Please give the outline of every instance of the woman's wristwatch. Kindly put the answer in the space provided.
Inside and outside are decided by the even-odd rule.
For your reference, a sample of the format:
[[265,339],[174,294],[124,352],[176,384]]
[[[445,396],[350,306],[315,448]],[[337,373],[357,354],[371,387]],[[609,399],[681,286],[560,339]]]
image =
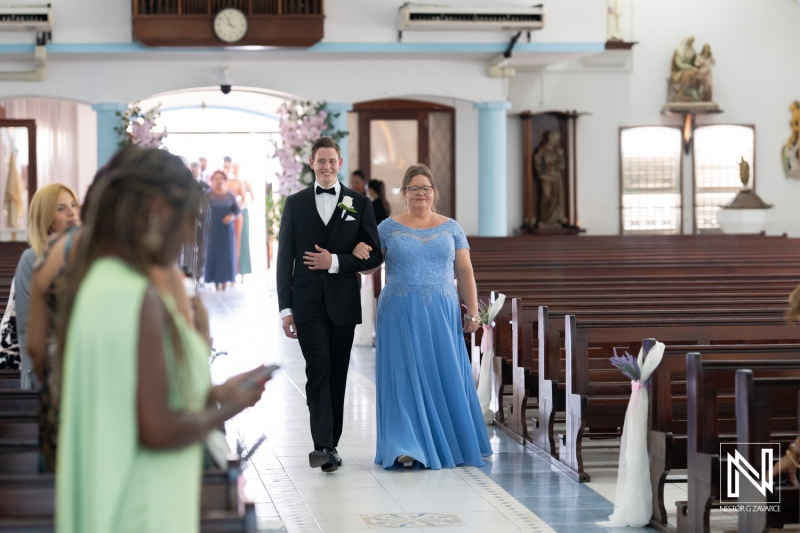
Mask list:
[[478,315],[474,315],[464,314],[463,317],[465,321],[470,321],[478,325],[482,325],[480,319]]

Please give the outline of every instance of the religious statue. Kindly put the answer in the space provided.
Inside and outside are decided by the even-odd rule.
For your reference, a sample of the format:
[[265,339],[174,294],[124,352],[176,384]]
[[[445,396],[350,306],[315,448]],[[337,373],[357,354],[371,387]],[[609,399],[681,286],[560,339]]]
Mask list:
[[749,163],[745,160],[743,155],[739,163],[740,179],[744,188],[746,188],[750,178],[750,168]]
[[608,15],[607,38],[610,41],[622,41],[623,39],[620,30],[619,20],[621,15],[620,0],[609,0],[608,9]]
[[674,52],[672,58],[668,98],[668,102],[713,102],[713,97],[712,67],[716,64],[709,44],[704,45],[699,55],[694,48],[694,36],[684,38]]
[[695,59],[695,66],[697,69],[696,77],[697,79],[695,88],[700,98],[700,101],[713,101],[713,85],[711,68],[715,65],[715,61],[711,53],[711,49],[709,44],[705,44],[700,53]]
[[794,101],[789,108],[791,115],[790,122],[791,134],[789,139],[784,145],[782,149],[782,165],[786,176],[798,179],[800,179],[800,101]]
[[546,135],[546,139],[535,152],[533,158],[533,164],[534,170],[538,177],[541,188],[538,206],[538,226],[549,226],[554,227],[563,225],[566,221],[565,210],[565,184],[564,179],[566,167],[564,149],[560,146],[561,134],[556,131],[549,131]]

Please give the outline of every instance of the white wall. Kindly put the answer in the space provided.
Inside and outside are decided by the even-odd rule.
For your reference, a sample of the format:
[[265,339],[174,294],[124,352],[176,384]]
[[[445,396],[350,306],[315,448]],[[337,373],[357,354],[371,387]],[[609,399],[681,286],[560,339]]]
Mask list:
[[[619,205],[618,130],[620,126],[682,124],[682,117],[666,117],[659,114],[666,97],[666,79],[673,50],[684,35],[695,34],[697,49],[710,42],[717,64],[713,72],[715,100],[725,112],[718,115],[697,116],[697,125],[720,123],[756,124],[756,158],[754,168],[757,192],[766,202],[775,204],[774,221],[768,231],[800,236],[800,226],[794,201],[800,191],[800,183],[784,177],[780,164],[780,149],[790,134],[788,105],[800,97],[800,70],[792,68],[800,45],[800,5],[786,0],[675,0],[638,3],[623,16],[630,22],[631,39],[637,42],[627,66],[618,67],[586,67],[581,60],[548,68],[543,73],[545,89],[542,93],[538,75],[522,74],[510,82],[513,111],[575,109],[592,113],[578,120],[579,222],[592,234],[616,234],[619,229]],[[691,185],[690,167],[686,166],[684,176],[687,186]],[[510,151],[510,161],[520,158],[519,154]]]
[[97,169],[97,124],[95,112],[89,106],[83,105],[78,105],[78,131],[80,139],[78,146],[79,151],[78,156],[78,188],[76,191],[81,199],[83,199],[88,188],[92,181]]
[[[775,204],[775,222],[769,231],[800,235],[793,202],[800,184],[783,177],[778,154],[788,135],[789,104],[800,97],[800,71],[793,68],[800,43],[800,4],[786,0],[690,0],[623,2],[622,31],[629,40],[639,41],[632,52],[618,52],[593,58],[591,67],[578,59],[545,68],[540,72],[522,71],[513,80],[490,79],[485,72],[489,54],[468,52],[405,53],[378,51],[397,42],[395,17],[402,0],[340,0],[326,3],[326,43],[362,43],[346,53],[318,51],[114,51],[112,44],[130,42],[130,0],[75,0],[55,4],[54,52],[49,54],[46,81],[34,83],[0,82],[0,97],[35,96],[62,98],[88,103],[133,101],[166,91],[217,85],[220,66],[230,65],[236,86],[254,87],[315,99],[349,103],[380,98],[401,97],[440,101],[456,106],[456,136],[457,214],[469,234],[477,232],[477,114],[471,103],[509,99],[513,105],[508,127],[508,231],[521,225],[521,163],[519,111],[574,109],[591,113],[578,120],[578,222],[592,234],[615,234],[619,225],[618,129],[622,126],[680,123],[680,117],[661,116],[672,51],[685,34],[695,34],[698,44],[711,43],[717,63],[714,74],[716,100],[725,113],[699,117],[697,123],[739,123],[756,125],[756,158],[754,170],[758,192],[765,201]],[[547,3],[546,29],[532,34],[533,43],[596,43],[602,41],[605,28],[605,0],[554,0]],[[436,43],[451,42],[502,43],[508,34],[407,32],[402,41]],[[0,54],[9,43],[20,42],[21,36],[0,32]],[[70,43],[89,43],[88,52],[56,50]],[[622,56],[622,66],[597,66]],[[530,0],[509,0],[503,4],[530,5]],[[459,0],[437,0],[455,5]],[[85,147],[94,142],[89,135]]]

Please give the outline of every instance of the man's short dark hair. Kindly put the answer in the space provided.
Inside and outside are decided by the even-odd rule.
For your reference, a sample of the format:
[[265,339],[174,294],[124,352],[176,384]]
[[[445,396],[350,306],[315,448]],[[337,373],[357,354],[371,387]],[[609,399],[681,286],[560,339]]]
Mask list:
[[341,150],[339,145],[332,138],[328,137],[321,137],[312,145],[311,158],[312,160],[315,159],[317,151],[321,148],[331,148],[335,149],[339,158],[341,158]]
[[359,169],[352,171],[351,175],[359,177],[362,181],[366,181],[365,178],[364,172]]
[[224,156],[223,161],[224,162],[232,162],[232,158],[229,156]]

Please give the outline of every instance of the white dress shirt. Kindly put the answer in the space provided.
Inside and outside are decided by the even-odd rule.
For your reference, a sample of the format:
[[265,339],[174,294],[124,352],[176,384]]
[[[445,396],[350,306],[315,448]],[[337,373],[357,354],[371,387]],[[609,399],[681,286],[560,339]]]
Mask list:
[[[327,189],[316,181],[313,186],[315,194],[315,202],[318,213],[324,225],[328,224],[338,203],[338,199],[341,191],[341,184],[338,179],[333,187],[335,194],[331,195],[326,193],[316,194],[316,187]],[[331,265],[327,272],[334,274],[338,273],[339,267],[339,262],[336,254],[331,254]],[[281,319],[293,314],[291,307],[280,311]],[[316,253],[316,249],[309,250]]]

